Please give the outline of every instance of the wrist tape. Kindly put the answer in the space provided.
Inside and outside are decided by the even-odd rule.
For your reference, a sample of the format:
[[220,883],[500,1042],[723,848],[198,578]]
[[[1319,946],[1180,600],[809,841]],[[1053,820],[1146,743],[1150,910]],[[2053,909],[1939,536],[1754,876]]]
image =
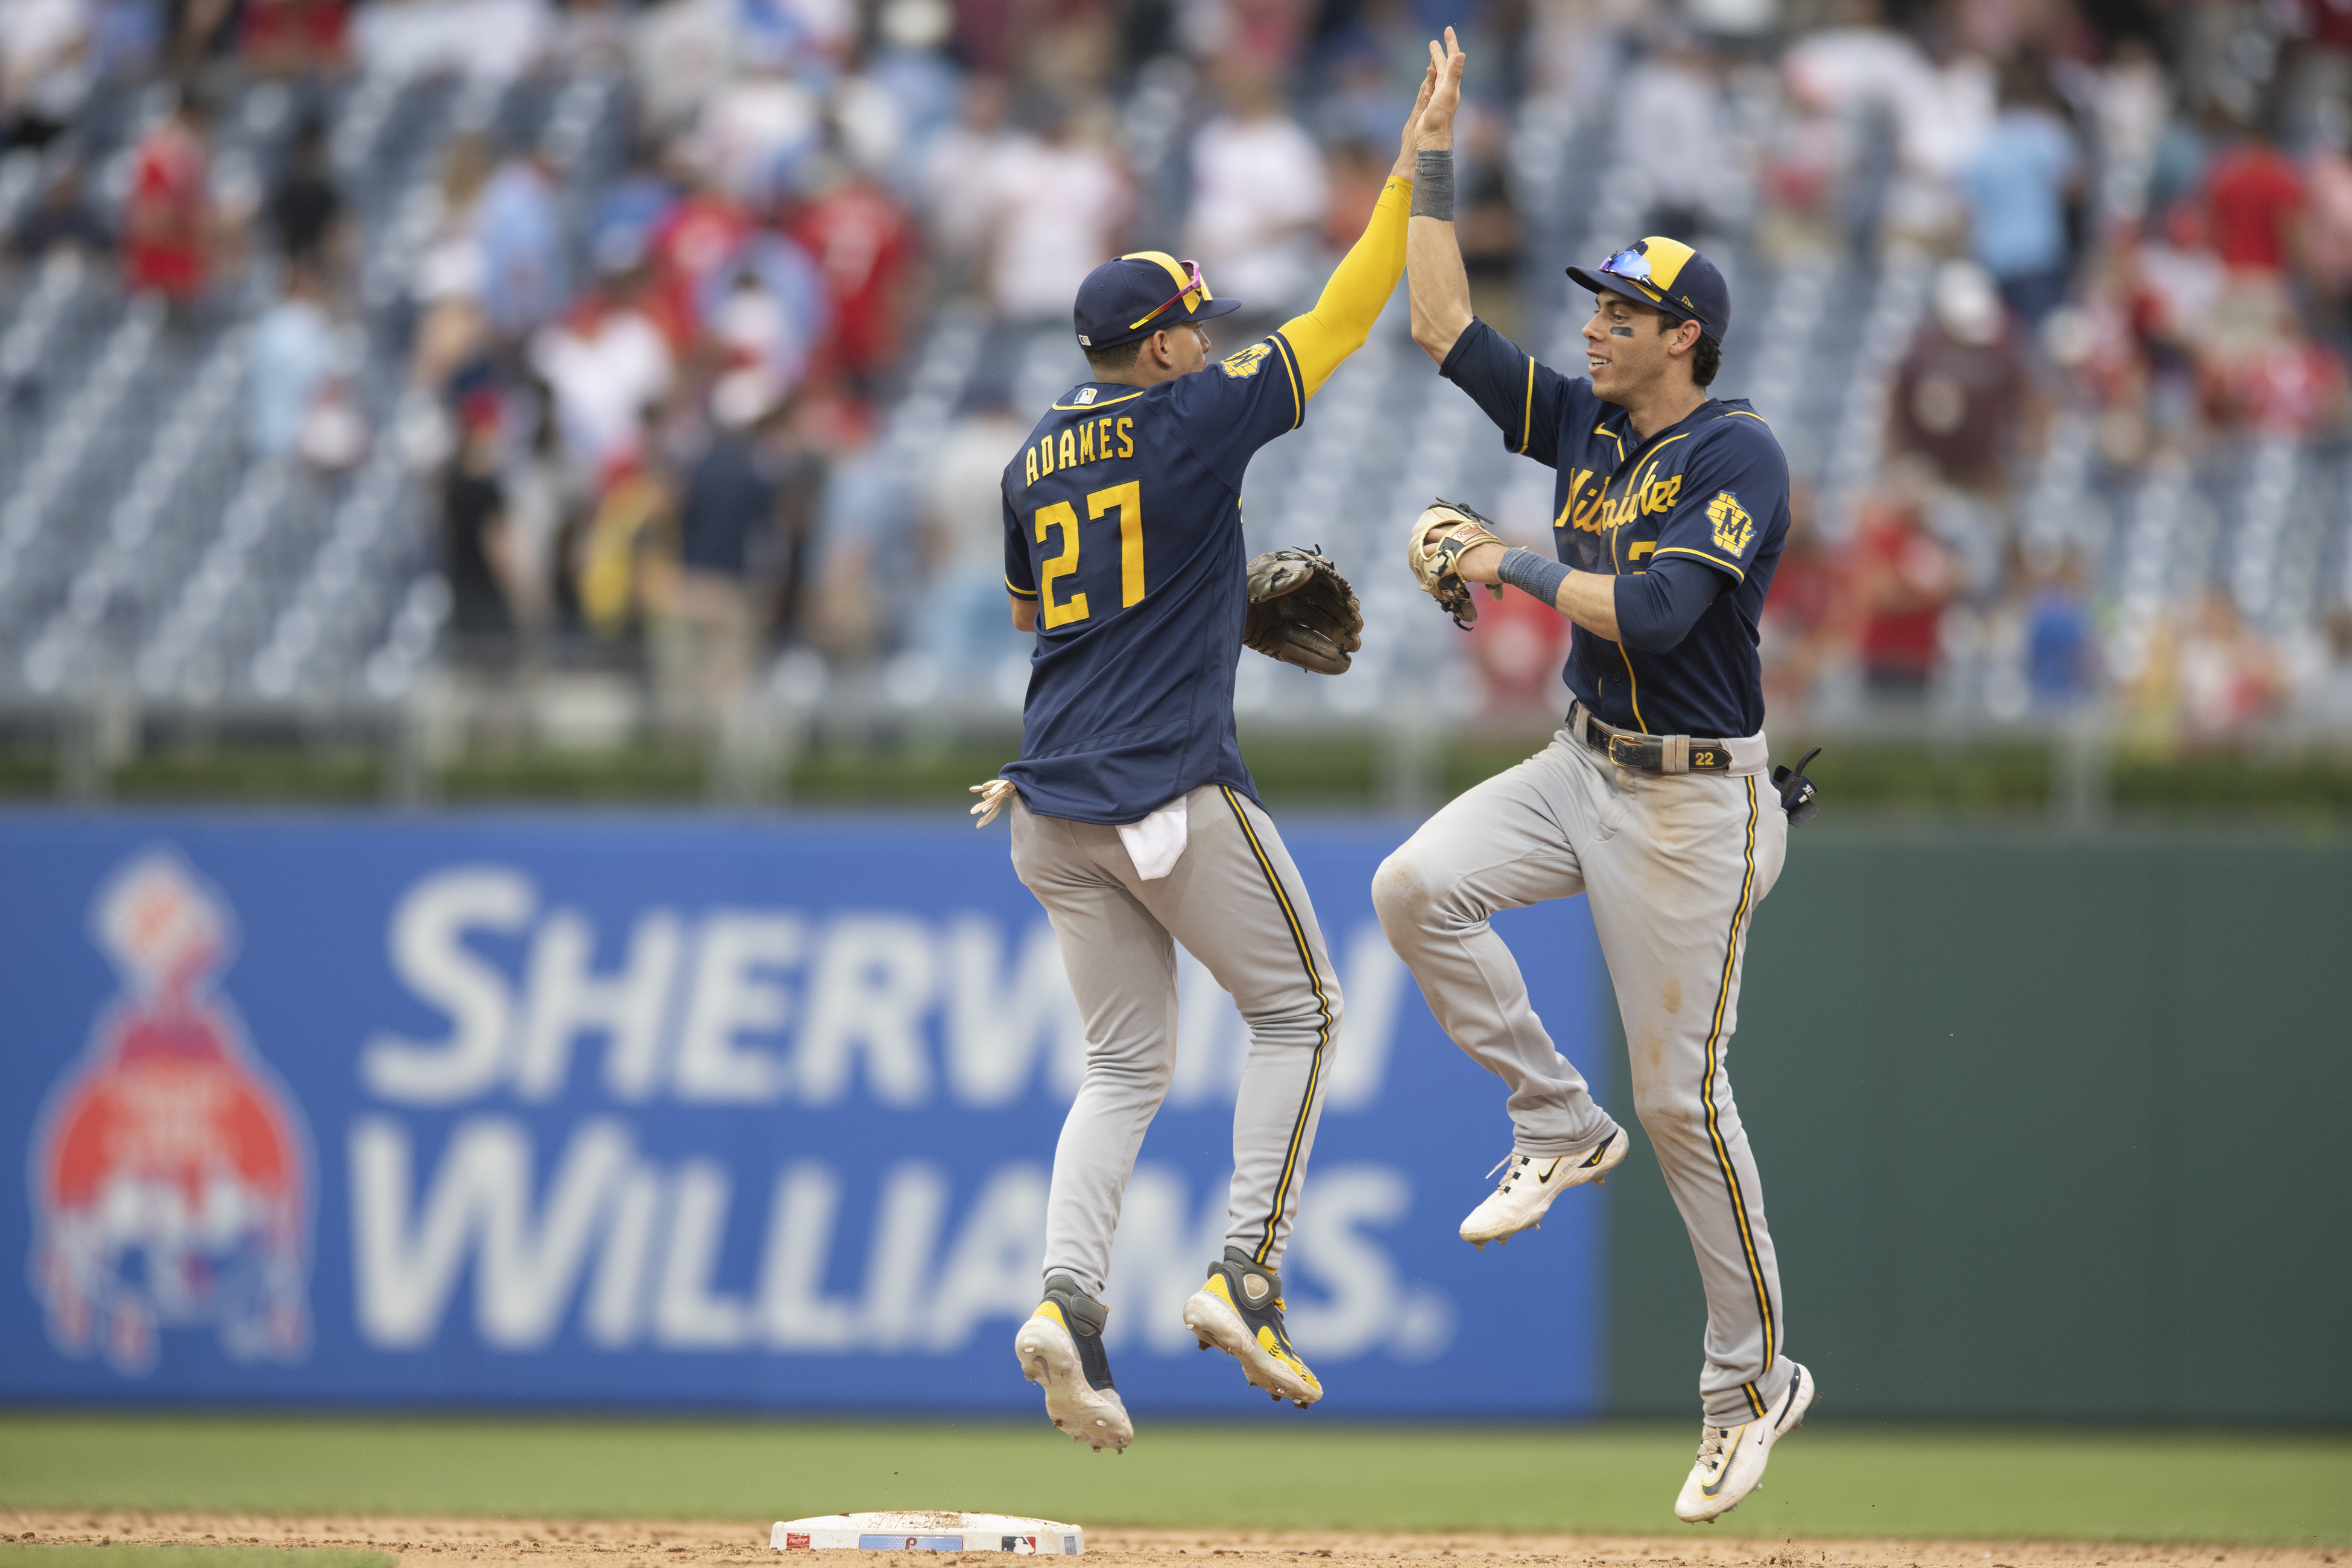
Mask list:
[[1559,562],[1545,559],[1523,547],[1514,547],[1507,551],[1498,567],[1498,574],[1503,582],[1517,587],[1549,606],[1556,606],[1559,589],[1570,574],[1570,568]]
[[1425,216],[1450,223],[1454,219],[1454,160],[1453,151],[1423,151],[1416,153],[1416,171],[1411,216]]

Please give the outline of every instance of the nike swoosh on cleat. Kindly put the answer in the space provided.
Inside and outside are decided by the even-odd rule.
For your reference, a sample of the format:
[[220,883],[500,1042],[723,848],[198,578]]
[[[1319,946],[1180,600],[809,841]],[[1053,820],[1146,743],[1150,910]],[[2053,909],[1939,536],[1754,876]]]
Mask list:
[[1590,1168],[1599,1164],[1613,1143],[1617,1135],[1612,1133],[1610,1138],[1604,1141],[1589,1159],[1582,1163],[1581,1168]]
[[1556,1172],[1560,1163],[1559,1159],[1555,1159],[1538,1177],[1539,1185],[1548,1184],[1550,1175]]
[[[1715,1481],[1712,1485],[1703,1485],[1700,1489],[1703,1497],[1712,1499],[1717,1496],[1727,1480],[1729,1469],[1738,1451],[1738,1437],[1726,1442],[1724,1459]],[[1745,1428],[1745,1423],[1738,1431],[1738,1437],[1744,1437]]]

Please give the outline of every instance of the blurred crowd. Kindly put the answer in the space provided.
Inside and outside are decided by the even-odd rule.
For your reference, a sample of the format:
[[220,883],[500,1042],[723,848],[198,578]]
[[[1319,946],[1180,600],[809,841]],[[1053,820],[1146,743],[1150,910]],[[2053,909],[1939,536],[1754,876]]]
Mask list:
[[[1770,593],[1763,639],[1770,708],[1780,717],[1900,712],[1935,702],[1998,720],[2063,715],[2097,700],[2142,731],[2192,742],[2284,718],[2352,724],[2352,621],[2342,551],[2347,349],[2352,349],[2352,10],[2329,0],[1949,0],[1905,5],[1871,0],[1690,0],[1670,19],[1650,13],[1621,24],[1613,157],[1636,191],[1644,231],[1685,235],[1783,283],[1811,271],[1828,280],[1822,331],[1858,338],[1885,330],[1869,297],[1839,290],[1898,270],[1919,279],[1919,305],[1893,350],[1861,482],[1838,494],[1839,453],[1798,479],[1794,532]],[[1532,700],[1559,653],[1559,627],[1506,607],[1480,649],[1490,691]],[[2124,581],[2119,546],[2155,493],[2227,520],[2218,552],[2211,531],[2155,531],[2187,570],[2154,586]],[[2244,511],[2254,453],[2281,447],[2310,459],[2296,492],[2273,498],[2277,526],[2257,526]],[[2245,538],[2303,527],[2312,535],[2300,582],[2244,569]],[[1724,394],[1744,394],[1754,336],[1727,357]],[[1867,341],[1850,357],[1861,380],[1874,356]]]
[[[2352,9],[2335,0],[0,0],[0,165],[39,170],[6,241],[22,261],[76,252],[185,315],[260,289],[247,386],[250,450],[332,479],[390,439],[431,470],[452,658],[482,674],[574,664],[636,670],[677,700],[724,704],[796,657],[887,672],[908,698],[1019,686],[1024,648],[1003,613],[996,471],[1030,418],[1024,347],[1066,318],[1076,282],[1101,258],[1149,245],[1192,257],[1250,310],[1224,335],[1242,342],[1307,300],[1371,206],[1433,31],[1456,25],[1475,56],[1460,229],[1481,311],[1509,331],[1538,311],[1561,258],[1524,254],[1528,127],[1599,123],[1560,180],[1571,206],[1632,195],[1634,229],[1690,237],[1749,278],[1921,276],[1916,335],[1891,356],[1879,447],[1850,494],[1806,474],[1764,632],[1775,713],[1924,702],[1954,691],[2004,717],[2108,700],[2158,722],[2216,733],[2298,710],[2352,725],[2352,617],[2331,589],[2293,632],[2217,567],[2125,636],[2109,537],[2033,511],[2053,447],[2074,440],[2095,477],[2200,471],[2267,442],[2327,454],[2344,433],[2352,317]],[[620,83],[626,134],[583,190],[541,137],[463,128],[441,146],[425,236],[392,302],[373,298],[332,114],[362,76],[606,74]],[[1563,626],[1506,600],[1474,645],[1495,707],[1550,702]],[[975,369],[919,456],[887,437],[919,349],[948,320],[971,324]],[[290,84],[299,122],[267,174],[214,159],[217,109],[258,80]],[[152,82],[129,156],[85,168],[70,133],[94,91]],[[1830,289],[1822,334],[1862,333],[1867,303]],[[362,374],[372,356],[400,367],[397,428]],[[1720,391],[1746,393],[1737,337]]]

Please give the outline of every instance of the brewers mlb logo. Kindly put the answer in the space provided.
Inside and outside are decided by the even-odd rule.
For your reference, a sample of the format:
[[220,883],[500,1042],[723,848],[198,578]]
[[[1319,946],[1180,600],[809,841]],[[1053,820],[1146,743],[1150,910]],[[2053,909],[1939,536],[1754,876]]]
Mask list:
[[1736,557],[1743,553],[1754,535],[1754,521],[1731,491],[1721,491],[1707,506],[1707,515],[1713,526],[1713,541],[1717,547]]
[[1272,351],[1268,343],[1261,342],[1228,356],[1221,362],[1221,368],[1228,377],[1239,379],[1255,375],[1262,362]]
[[175,854],[154,850],[129,861],[102,888],[92,909],[91,935],[117,970],[122,991],[99,1016],[85,1056],[51,1091],[36,1128],[29,1187],[36,1225],[31,1272],[54,1344],[68,1356],[101,1355],[120,1373],[137,1377],[156,1366],[165,1328],[211,1328],[236,1362],[300,1362],[310,1347],[307,1289],[310,1194],[307,1131],[292,1100],[250,1047],[231,1005],[213,990],[235,947],[234,913]]

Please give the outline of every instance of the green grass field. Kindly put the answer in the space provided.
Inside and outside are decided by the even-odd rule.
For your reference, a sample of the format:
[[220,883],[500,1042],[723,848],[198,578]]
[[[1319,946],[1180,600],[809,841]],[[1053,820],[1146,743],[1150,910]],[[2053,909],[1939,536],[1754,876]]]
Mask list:
[[352,1550],[290,1550],[247,1546],[154,1546],[118,1543],[93,1546],[0,1543],[0,1568],[394,1568],[396,1559],[386,1553]]
[[[1088,1453],[1040,1426],[518,1419],[115,1416],[0,1414],[0,1507],[748,1521],[891,1507],[987,1509],[1106,1525],[1656,1532],[1678,1530],[1668,1509],[1696,1435],[1683,1425],[1506,1428],[1347,1426],[1299,1419],[1235,1426],[1154,1423],[1126,1456]],[[2169,1541],[2329,1545],[2352,1542],[2352,1435],[2242,1435],[1853,1427],[1819,1422],[1776,1450],[1768,1487],[1717,1529],[1717,1534]]]

